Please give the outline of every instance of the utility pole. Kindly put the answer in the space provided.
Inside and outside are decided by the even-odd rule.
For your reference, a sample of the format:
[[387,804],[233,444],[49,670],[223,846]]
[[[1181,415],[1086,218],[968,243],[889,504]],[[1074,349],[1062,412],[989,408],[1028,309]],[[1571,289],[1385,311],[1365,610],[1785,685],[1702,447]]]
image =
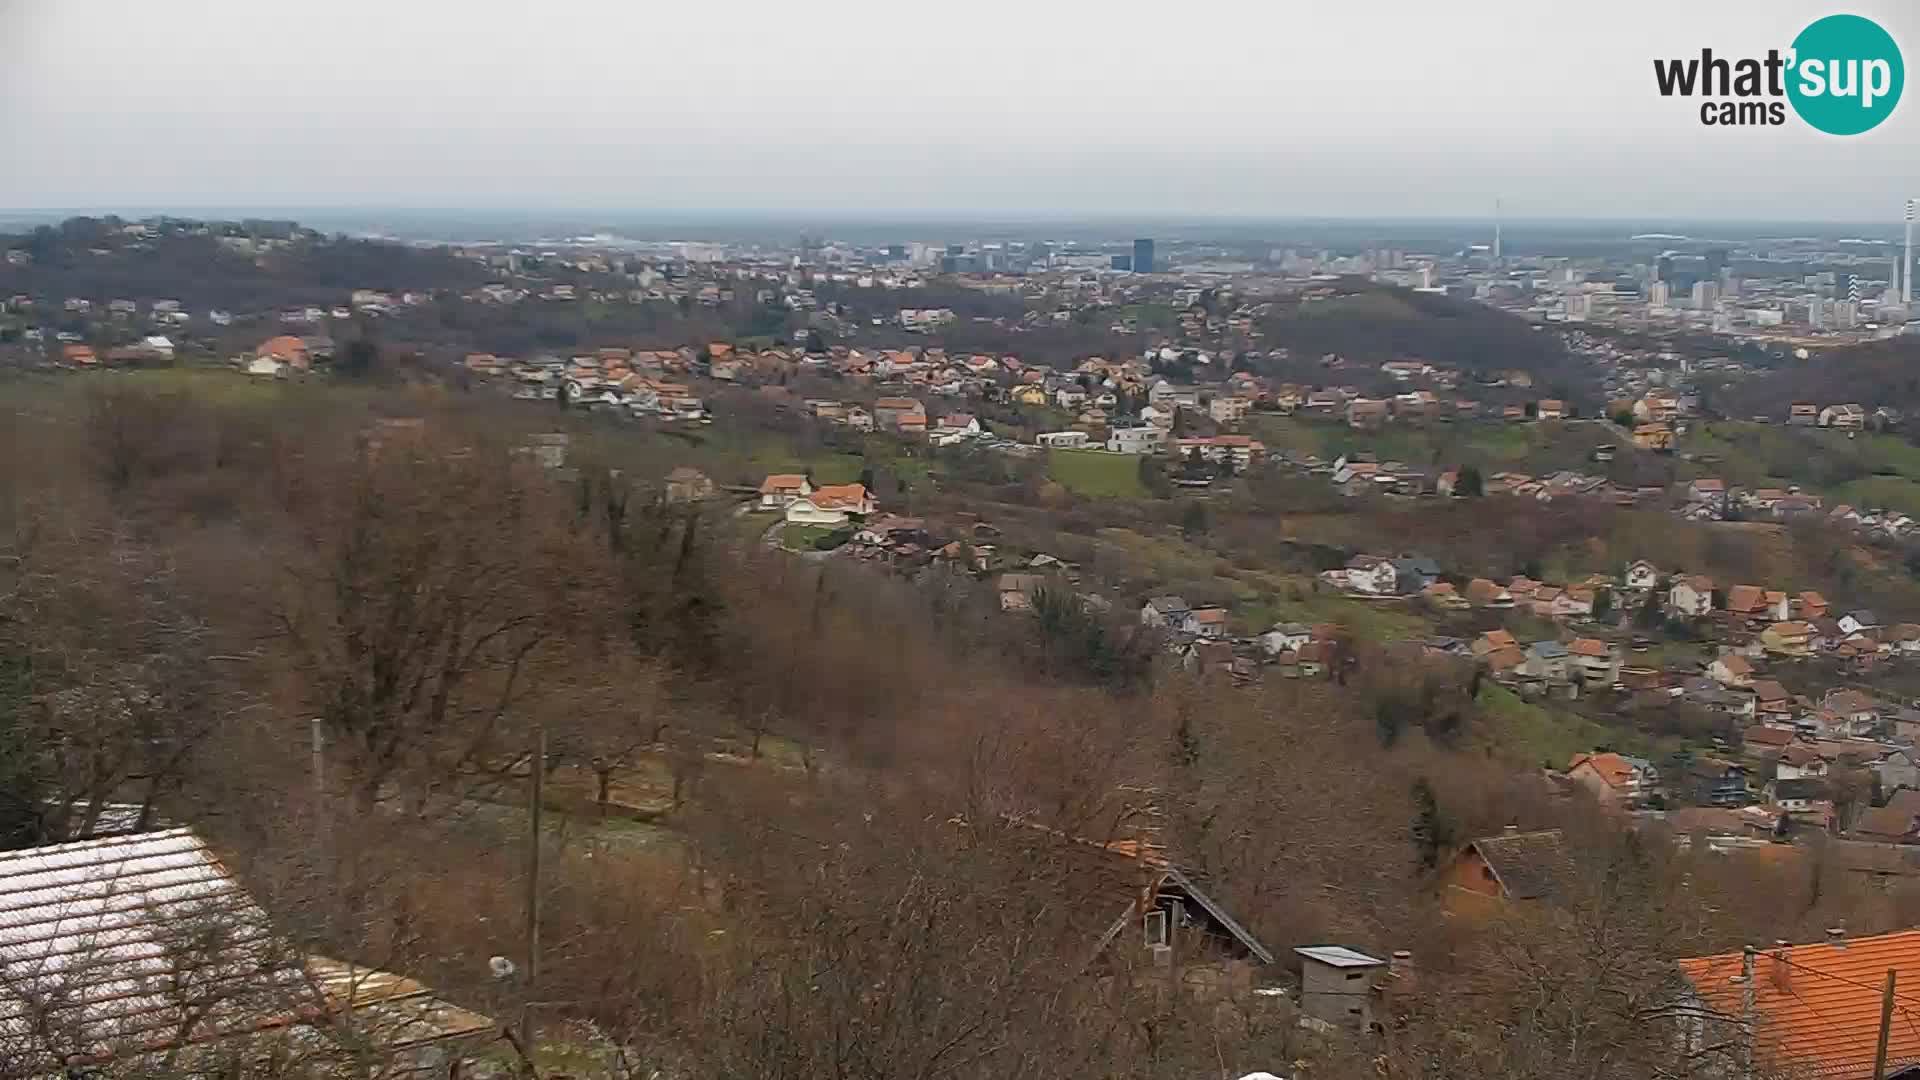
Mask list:
[[542,793],[547,747],[546,731],[543,724],[536,729],[534,749],[530,765],[529,834],[526,909],[526,972],[522,1010],[520,1039],[523,1051],[530,1063],[534,1056],[533,1000],[536,990],[540,965],[541,869],[541,837]]
[[1885,1070],[1891,1019],[1895,997],[1896,970],[1891,968],[1887,970],[1882,1002],[1873,1073],[1873,1080],[1885,1080]]
[[1742,1011],[1739,1055],[1741,1080],[1751,1080],[1753,1067],[1754,1017],[1756,998],[1756,949],[1750,944],[1743,949],[1742,966]]
[[317,803],[323,800],[325,794],[324,771],[324,746],[323,723],[321,718],[315,717],[310,720],[311,744],[311,768],[314,793]]

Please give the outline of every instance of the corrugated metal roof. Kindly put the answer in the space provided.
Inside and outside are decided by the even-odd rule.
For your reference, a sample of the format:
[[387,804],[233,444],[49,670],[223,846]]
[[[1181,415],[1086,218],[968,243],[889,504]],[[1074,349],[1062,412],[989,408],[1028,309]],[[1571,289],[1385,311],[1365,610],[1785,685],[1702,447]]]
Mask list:
[[1381,966],[1387,962],[1343,946],[1313,946],[1295,948],[1295,954],[1336,967]]
[[106,1055],[202,1040],[256,1027],[263,1016],[285,1016],[287,995],[304,985],[298,962],[281,954],[262,913],[191,830],[178,830],[67,843],[0,854],[0,1033],[65,1054]]
[[403,977],[323,960],[306,961],[272,930],[267,917],[191,829],[175,829],[0,853],[0,1039],[11,1045],[7,1073],[56,1071],[68,1063],[107,1061],[299,1026],[350,1010],[359,1029],[387,1049],[401,1049],[487,1030],[491,1022],[434,998],[426,988]]

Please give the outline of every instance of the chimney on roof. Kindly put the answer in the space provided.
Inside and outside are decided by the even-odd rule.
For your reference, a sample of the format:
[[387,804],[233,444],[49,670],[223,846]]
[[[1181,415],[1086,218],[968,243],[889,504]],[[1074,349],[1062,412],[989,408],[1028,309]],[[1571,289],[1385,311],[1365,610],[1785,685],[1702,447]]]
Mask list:
[[1790,965],[1787,958],[1788,944],[1785,940],[1776,940],[1770,953],[1769,978],[1775,989],[1785,992],[1791,991]]
[[1826,929],[1826,935],[1828,943],[1836,948],[1844,949],[1846,946],[1845,929],[1840,927]]

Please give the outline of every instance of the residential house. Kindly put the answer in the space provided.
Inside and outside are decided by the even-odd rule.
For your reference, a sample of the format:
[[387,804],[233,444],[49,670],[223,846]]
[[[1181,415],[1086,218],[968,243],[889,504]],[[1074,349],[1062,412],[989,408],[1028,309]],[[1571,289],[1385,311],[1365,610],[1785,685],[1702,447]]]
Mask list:
[[1395,587],[1398,592],[1408,594],[1422,591],[1437,581],[1441,574],[1441,569],[1435,560],[1421,556],[1403,556],[1393,560],[1395,575]]
[[1106,447],[1109,452],[1142,455],[1159,453],[1167,444],[1167,430],[1156,426],[1148,425],[1137,427],[1109,429]]
[[1453,610],[1462,610],[1470,608],[1471,604],[1452,583],[1441,581],[1429,583],[1420,593],[1427,602],[1438,608]]
[[1528,659],[1527,653],[1517,647],[1507,647],[1487,653],[1480,658],[1491,674],[1500,679],[1511,679],[1521,674]]
[[1705,616],[1713,610],[1713,594],[1714,585],[1712,579],[1701,575],[1682,575],[1674,578],[1668,591],[1668,609],[1676,615],[1691,617]]
[[1761,646],[1768,652],[1787,656],[1805,656],[1810,654],[1814,629],[1808,622],[1795,620],[1772,623],[1760,635]]
[[1813,591],[1802,591],[1791,602],[1794,608],[1790,617],[1810,621],[1827,617],[1829,610],[1828,602],[1821,593]]
[[1643,558],[1637,563],[1627,563],[1625,572],[1620,579],[1627,587],[1636,592],[1646,592],[1661,582],[1661,569]]
[[1876,704],[1870,696],[1857,690],[1843,688],[1829,691],[1820,701],[1818,709],[1828,720],[1822,725],[1849,735],[1863,735],[1872,729],[1877,722]]
[[1688,502],[1708,505],[1719,511],[1726,510],[1728,495],[1724,480],[1716,478],[1701,478],[1691,481],[1686,487],[1685,495]]
[[1469,842],[1441,872],[1440,881],[1444,906],[1456,914],[1482,913],[1501,904],[1549,899],[1558,894],[1572,869],[1560,829],[1524,833],[1510,825],[1500,835],[1480,838]]
[[1577,638],[1566,646],[1573,672],[1578,675],[1582,682],[1590,686],[1611,686],[1616,680],[1619,664],[1610,645],[1596,638]]
[[1743,750],[1749,755],[1755,757],[1764,757],[1776,755],[1787,749],[1795,741],[1795,733],[1789,728],[1761,725],[1755,725],[1745,729],[1742,738]]
[[1813,426],[1817,424],[1821,408],[1816,403],[1802,402],[1795,402],[1790,404],[1788,418],[1788,424],[1792,426]]
[[1569,679],[1570,661],[1568,648],[1558,642],[1541,640],[1528,645],[1525,650],[1526,657],[1522,670],[1523,675],[1553,682],[1565,682]]
[[1623,809],[1636,804],[1657,787],[1658,776],[1650,762],[1609,752],[1574,754],[1566,770],[1566,776],[1572,781],[1587,789],[1604,804]]
[[1748,687],[1753,683],[1754,669],[1750,661],[1735,652],[1724,652],[1708,665],[1707,676],[1724,686]]
[[1920,624],[1908,623],[1901,623],[1885,629],[1882,633],[1882,639],[1894,652],[1908,655],[1920,653]]
[[875,401],[872,411],[876,425],[880,428],[898,430],[904,427],[917,427],[924,432],[927,421],[927,415],[923,403],[916,399],[899,397],[884,397]]
[[[1693,1019],[1680,1025],[1681,1039],[1674,1049],[1678,1060],[1706,1059],[1714,1046],[1751,1047],[1747,1076],[1874,1077],[1876,1063],[1884,1060],[1884,1076],[1911,1078],[1920,1062],[1920,1028],[1899,1019],[1881,1028],[1883,985],[1907,986],[1920,979],[1920,930],[1907,930],[1870,937],[1847,938],[1835,930],[1825,942],[1732,952],[1679,960],[1678,966],[1692,993],[1687,998]],[[1752,1017],[1750,1044],[1744,1033],[1744,1017]]]
[[824,485],[790,503],[785,509],[785,518],[789,523],[806,525],[835,526],[844,525],[855,515],[864,516],[873,513],[875,506],[871,496],[862,484],[853,483],[840,485]]
[[1477,657],[1483,657],[1491,653],[1504,649],[1519,649],[1518,643],[1511,633],[1503,628],[1486,631],[1479,636],[1470,644],[1470,652]]
[[1564,400],[1554,399],[1540,399],[1536,405],[1536,419],[1543,421],[1550,421],[1566,419],[1567,414],[1567,408]]
[[280,335],[262,342],[255,350],[255,359],[269,359],[297,371],[306,371],[311,365],[311,357],[307,344],[301,338],[289,335]]
[[[1584,618],[1593,614],[1597,594],[1593,588],[1585,586],[1569,586],[1546,601],[1549,605],[1548,616],[1559,619]],[[1541,599],[1536,593],[1536,604]]]
[[1744,764],[1713,758],[1701,758],[1691,767],[1688,778],[1693,801],[1701,805],[1729,807],[1744,806],[1752,800],[1747,787],[1749,771]]
[[1188,603],[1182,597],[1169,595],[1150,598],[1141,610],[1140,621],[1145,626],[1161,629],[1179,629],[1191,609]]
[[1127,978],[1143,977],[1160,986],[1171,975],[1174,984],[1202,997],[1238,996],[1252,990],[1255,969],[1275,963],[1274,955],[1191,877],[1169,862],[1157,847],[1129,839],[1103,844],[1060,838],[1042,830],[1034,830],[1036,863],[1071,867],[1093,886],[1093,902],[1105,905],[1089,911],[1088,927],[1096,938],[1091,964],[1104,966],[1103,974]]
[[1235,396],[1216,396],[1209,404],[1209,416],[1217,424],[1228,426],[1236,425],[1243,422],[1253,403],[1249,398]]
[[1310,627],[1299,623],[1284,623],[1276,625],[1259,636],[1259,641],[1263,650],[1270,655],[1278,655],[1284,652],[1295,652],[1312,640],[1312,632]]
[[1047,580],[1044,575],[1008,573],[999,576],[997,584],[1001,611],[1025,611],[1031,609],[1034,595],[1045,586]]
[[1350,559],[1346,566],[1348,586],[1355,591],[1371,595],[1382,596],[1394,595],[1396,588],[1398,575],[1394,562],[1386,558],[1368,555],[1358,555]]
[[1884,843],[1911,844],[1920,843],[1920,790],[1902,789],[1894,792],[1885,805],[1867,810],[1854,824],[1848,834],[1854,838]]
[[1635,444],[1639,448],[1654,451],[1671,451],[1674,444],[1674,434],[1669,425],[1661,422],[1639,424],[1634,429],[1632,437]]
[[1349,427],[1357,430],[1376,429],[1385,425],[1389,416],[1389,404],[1383,400],[1356,398],[1348,403],[1346,409],[1346,420]]
[[1845,634],[1852,635],[1875,629],[1881,625],[1875,613],[1864,609],[1857,609],[1844,613],[1838,621],[1840,630]]
[[1509,590],[1488,579],[1476,578],[1470,581],[1466,590],[1466,598],[1473,607],[1499,609],[1511,609],[1514,605],[1514,598]]
[[1204,638],[1217,639],[1228,637],[1229,619],[1227,609],[1215,607],[1202,607],[1189,610],[1178,627],[1183,632]]
[[783,510],[799,499],[811,494],[815,488],[804,474],[770,474],[763,481],[759,491],[759,509],[764,510]]
[[1881,793],[1889,793],[1904,789],[1920,789],[1920,751],[1910,747],[1895,747],[1886,749],[1871,765]]
[[1817,419],[1818,426],[1847,430],[1864,430],[1868,411],[1861,405],[1854,402],[1829,406],[1820,410]]
[[1782,724],[1790,724],[1795,710],[1792,697],[1777,681],[1768,679],[1755,679],[1751,685],[1755,698],[1756,714],[1764,720]]
[[12,1075],[192,1075],[230,1072],[232,1064],[294,1060],[317,1075],[367,1072],[385,1076],[455,1076],[500,1030],[492,1020],[449,1003],[412,978],[322,956],[302,954],[193,830],[181,828],[0,852],[0,951],[7,959],[8,977],[0,982],[0,1013],[9,1017],[7,1064]]
[[1091,437],[1087,431],[1061,431],[1036,434],[1036,445],[1052,449],[1083,449],[1087,447]]
[[1776,780],[1823,779],[1828,775],[1828,762],[1814,746],[1796,742],[1782,747],[1774,758]]
[[1727,591],[1726,608],[1729,613],[1753,620],[1763,620],[1774,622],[1789,618],[1790,612],[1785,592],[1770,592],[1758,586],[1750,585],[1735,585]]
[[716,490],[713,481],[698,469],[682,466],[669,471],[665,480],[665,492],[668,502],[690,502],[701,501],[712,497]]

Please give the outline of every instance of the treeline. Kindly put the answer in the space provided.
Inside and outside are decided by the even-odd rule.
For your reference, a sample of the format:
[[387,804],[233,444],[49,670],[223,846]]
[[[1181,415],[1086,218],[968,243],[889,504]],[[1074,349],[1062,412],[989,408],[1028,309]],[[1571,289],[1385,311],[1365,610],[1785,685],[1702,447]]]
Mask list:
[[136,239],[100,220],[83,218],[17,235],[0,235],[0,250],[19,249],[33,257],[26,265],[0,264],[0,293],[38,295],[55,301],[74,296],[101,303],[113,299],[177,299],[197,315],[214,307],[238,312],[341,303],[352,289],[406,290],[469,289],[487,282],[486,269],[445,252],[378,241],[298,236],[282,247],[251,254],[223,246],[218,236],[167,233],[151,239]]

